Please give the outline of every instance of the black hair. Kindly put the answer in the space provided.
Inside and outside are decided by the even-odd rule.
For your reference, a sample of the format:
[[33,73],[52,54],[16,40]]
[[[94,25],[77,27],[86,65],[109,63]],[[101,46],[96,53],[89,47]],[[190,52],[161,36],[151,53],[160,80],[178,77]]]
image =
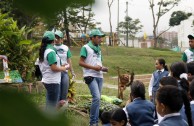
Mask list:
[[157,59],[159,63],[159,64],[163,65],[164,68],[167,72],[168,70],[168,68],[166,64],[165,65],[165,60],[160,58],[158,59]]
[[189,126],[193,126],[192,123],[193,125],[192,120],[192,116],[191,111],[190,102],[187,91],[185,90],[181,90],[182,92],[182,96],[185,107],[185,112]]
[[121,108],[119,108],[114,110],[113,109],[110,120],[114,120],[118,122],[121,122],[123,119],[125,121],[124,126],[126,126],[127,122],[127,117],[125,111]]
[[110,111],[103,111],[100,117],[100,119],[102,123],[102,124],[106,124],[110,123],[111,113]]
[[172,63],[170,67],[170,68],[171,73],[172,71],[173,77],[180,79],[180,75],[183,73],[188,73],[188,70],[186,64],[183,62],[176,62]]
[[176,79],[176,78],[169,76],[161,78],[160,83],[162,86],[171,85],[178,87],[178,83]]
[[189,74],[194,75],[194,61],[193,61],[189,63],[186,63],[188,71],[188,73],[191,73]]
[[185,90],[181,90],[177,87],[171,85],[168,85],[164,86],[158,89],[157,94],[157,100],[161,103],[163,103],[166,107],[167,105],[170,111],[170,113],[179,112],[182,107],[182,106],[184,102],[185,108],[185,114],[186,114],[189,126],[192,126],[192,124],[191,111],[189,99],[187,94]]
[[194,37],[192,35],[188,35],[188,39],[194,39]]
[[191,115],[191,111],[189,99],[188,95],[189,89],[189,85],[188,81],[184,78],[180,78],[180,75],[184,73],[188,73],[188,69],[187,68],[186,63],[182,62],[175,62],[171,64],[170,69],[172,73],[172,76],[181,81],[178,83],[180,84],[179,87],[180,85],[179,90],[180,88],[183,95],[182,96],[184,102],[185,108],[185,113],[186,113],[189,125],[191,124],[192,125]]
[[184,73],[188,73],[188,70],[186,64],[183,62],[175,62],[171,64],[170,69],[171,72],[173,77],[174,77],[179,80],[181,81],[179,83],[181,87],[179,87],[187,91],[188,93],[189,89],[189,85],[188,81],[184,78],[180,78],[180,75]]
[[181,97],[181,93],[179,89],[177,88],[179,87],[171,86],[172,85],[169,85],[162,87],[158,89],[157,94],[157,100],[161,103],[162,103],[167,106],[168,106],[172,113],[174,112],[178,112],[181,108],[183,104],[183,99]]
[[189,86],[190,91],[190,95],[193,101],[194,99],[194,80],[192,80],[190,84],[190,88]]
[[46,49],[47,45],[53,43],[54,40],[49,40],[49,38],[47,37],[43,37],[39,51],[39,61],[42,62],[44,61],[44,53]]
[[136,97],[141,97],[144,101],[145,99],[145,87],[143,83],[143,82],[137,80],[135,81],[131,84],[131,94],[132,96],[138,98]]

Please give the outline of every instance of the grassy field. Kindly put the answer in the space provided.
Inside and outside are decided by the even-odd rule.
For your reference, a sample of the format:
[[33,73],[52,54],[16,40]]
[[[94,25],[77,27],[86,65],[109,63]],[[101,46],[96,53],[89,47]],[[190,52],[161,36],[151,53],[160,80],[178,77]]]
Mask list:
[[[168,66],[173,62],[182,60],[181,59],[181,54],[169,50],[153,49],[140,49],[136,48],[116,47],[108,47],[108,49],[106,46],[102,47],[103,59],[103,64],[109,68],[109,72],[108,73],[104,75],[104,82],[106,83],[113,84],[117,84],[114,79],[110,79],[112,78],[110,77],[117,76],[117,67],[127,68],[128,69],[135,72],[135,74],[151,74],[155,69],[155,60],[158,58],[163,58],[165,59]],[[88,125],[89,117],[87,116],[85,117],[81,115],[74,111],[68,110],[69,111],[65,111],[65,113],[69,119],[71,123],[71,126],[84,126]],[[77,77],[78,80],[82,79],[82,70],[80,66],[78,65],[79,57],[80,47],[72,47],[71,50],[73,56],[72,57],[72,61],[75,73],[76,73]],[[80,99],[79,95],[86,95],[90,94],[88,88],[86,84],[80,84],[76,83],[75,86],[76,90],[76,94],[75,98],[76,100],[76,104],[81,104],[83,101],[83,99]],[[42,93],[44,94],[34,95],[33,97],[34,101],[38,104],[44,106],[45,100],[45,92]],[[115,89],[106,88],[104,87],[102,91],[103,96],[104,95],[113,96],[117,96],[117,90]],[[122,104],[122,106],[126,104],[124,103],[128,100],[130,92],[128,88],[124,93],[124,100]]]
[[[173,62],[182,60],[181,59],[181,54],[179,53],[168,50],[145,49],[136,48],[116,47],[110,47],[102,46],[103,61],[103,65],[108,67],[109,68],[109,72],[106,74],[104,74],[105,80],[106,81],[110,80],[109,78],[113,76],[117,76],[117,67],[120,67],[129,69],[131,72],[132,70],[136,73],[134,74],[148,74],[152,73],[155,69],[155,60],[159,58],[164,58],[168,66]],[[71,50],[73,57],[72,55],[72,60],[74,69],[77,76],[77,79],[81,79],[82,77],[82,70],[80,66],[78,65],[79,59],[79,57],[80,47],[72,47]]]

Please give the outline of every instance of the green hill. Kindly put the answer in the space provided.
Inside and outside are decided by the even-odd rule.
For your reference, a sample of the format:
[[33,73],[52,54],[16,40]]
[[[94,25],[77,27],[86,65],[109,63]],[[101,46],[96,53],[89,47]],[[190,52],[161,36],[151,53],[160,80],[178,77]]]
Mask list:
[[[178,53],[170,50],[164,49],[147,49],[137,48],[117,47],[110,47],[102,46],[103,61],[103,65],[108,67],[110,69],[109,70],[108,74],[105,74],[105,78],[112,76],[117,76],[117,67],[122,67],[127,68],[134,71],[136,75],[137,74],[148,74],[152,73],[155,69],[155,60],[159,58],[164,58],[166,62],[167,65],[170,66],[170,64],[176,61],[180,61],[181,59],[181,53]],[[73,56],[72,57],[73,66],[78,78],[81,78],[82,76],[82,70],[80,66],[78,65],[79,59],[79,55],[80,47],[72,47],[71,50]]]

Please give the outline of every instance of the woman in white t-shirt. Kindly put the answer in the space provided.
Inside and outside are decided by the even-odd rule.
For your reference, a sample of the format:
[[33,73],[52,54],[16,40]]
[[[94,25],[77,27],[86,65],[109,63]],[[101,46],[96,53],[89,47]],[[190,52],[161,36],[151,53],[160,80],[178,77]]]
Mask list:
[[40,49],[39,50],[39,62],[38,64],[40,68],[40,70],[42,74],[42,80],[41,80],[45,87],[47,91],[46,96],[46,110],[47,110],[51,111],[56,109],[57,104],[59,100],[59,93],[61,78],[61,73],[62,71],[66,71],[66,69],[64,66],[60,66],[60,60],[56,53],[54,46],[53,48],[55,37],[54,33],[50,31],[46,31],[43,36],[43,37]]

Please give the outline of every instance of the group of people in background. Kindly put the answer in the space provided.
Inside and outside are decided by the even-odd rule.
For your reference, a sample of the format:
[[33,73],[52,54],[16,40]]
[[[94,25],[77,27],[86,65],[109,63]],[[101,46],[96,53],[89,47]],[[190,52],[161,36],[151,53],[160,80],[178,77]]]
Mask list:
[[68,104],[67,96],[68,92],[69,82],[68,69],[74,77],[75,75],[72,65],[71,60],[71,53],[69,49],[66,45],[63,44],[63,36],[64,36],[62,32],[58,30],[54,32],[50,31],[46,31],[43,36],[41,46],[39,50],[39,57],[37,61],[36,61],[39,66],[42,76],[42,80],[41,80],[46,89],[46,110],[51,111],[55,111],[57,107],[58,108],[62,107],[63,105]]
[[[145,100],[145,88],[144,84],[140,81],[134,81],[130,87],[131,91],[129,99],[130,100],[123,109],[112,110],[111,112],[103,112],[101,116],[102,125],[107,126],[154,126],[194,126],[194,78],[193,80],[194,74],[194,35],[188,35],[189,42],[190,48],[186,50],[183,54],[182,58],[183,62],[181,61],[172,63],[168,69],[164,59],[156,59],[155,65],[156,71],[154,71],[150,80],[149,86],[148,88],[149,100]],[[118,118],[113,118],[116,112],[121,115],[116,117]],[[120,114],[125,111],[125,114]]]
[[170,65],[170,71],[167,67],[164,59],[157,59],[155,63],[156,71],[153,72],[149,85],[148,90],[150,101],[145,99],[145,88],[144,84],[140,81],[134,81],[131,86],[131,91],[129,99],[130,100],[125,107],[126,108],[113,110],[110,112],[103,112],[100,119],[101,119],[103,125],[106,126],[110,125],[115,126],[124,126],[128,125],[135,126],[168,126],[192,126],[194,119],[194,110],[193,93],[194,82],[193,78],[194,74],[194,55],[193,51],[194,47],[194,35],[188,35],[189,41],[190,49],[187,49],[183,54],[183,58],[181,59],[185,62],[175,62]]
[[[72,65],[71,60],[71,53],[68,47],[63,44],[63,33],[57,30],[56,32],[48,31],[44,33],[40,49],[39,50],[39,56],[38,60],[36,64],[39,66],[42,76],[42,82],[46,89],[46,110],[50,111],[63,106],[68,102],[67,98],[68,88],[69,83],[68,70],[70,70],[72,75],[75,76]],[[81,48],[80,55],[79,65],[83,67],[83,76],[86,84],[87,84],[92,96],[92,104],[90,110],[90,125],[98,125],[99,116],[100,100],[103,83],[103,72],[107,72],[108,68],[102,65],[102,58],[100,46],[99,46],[102,41],[102,39],[105,35],[98,29],[93,29],[90,34],[90,41]]]
[[[130,87],[131,89],[129,100],[124,108],[117,109],[110,112],[103,112],[100,116],[99,113],[101,92],[103,84],[103,73],[108,71],[107,67],[103,66],[102,62],[103,60],[101,50],[99,45],[102,41],[102,39],[105,35],[98,29],[93,29],[90,33],[90,41],[81,48],[80,55],[79,64],[83,69],[83,76],[92,96],[92,102],[90,110],[90,119],[89,126],[98,126],[99,116],[104,126],[112,125],[113,126],[153,126],[151,125],[160,126],[192,126],[194,121],[194,98],[194,35],[188,35],[190,48],[184,51],[182,59],[185,62],[175,62],[170,65],[170,69],[168,70],[165,60],[161,58],[156,60],[155,65],[156,69],[153,73],[148,88],[149,100],[146,100],[146,89],[144,85],[141,81],[134,81]],[[49,111],[54,108],[59,108],[68,102],[67,97],[69,81],[68,70],[70,70],[71,74],[75,77],[71,61],[71,53],[68,47],[63,44],[63,33],[57,30],[56,32],[48,31],[44,33],[39,53],[39,59],[38,63],[42,76],[42,82],[47,90],[46,101],[46,107]]]

